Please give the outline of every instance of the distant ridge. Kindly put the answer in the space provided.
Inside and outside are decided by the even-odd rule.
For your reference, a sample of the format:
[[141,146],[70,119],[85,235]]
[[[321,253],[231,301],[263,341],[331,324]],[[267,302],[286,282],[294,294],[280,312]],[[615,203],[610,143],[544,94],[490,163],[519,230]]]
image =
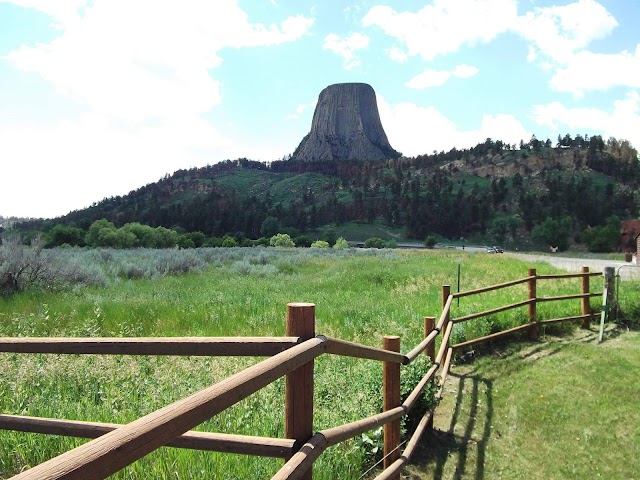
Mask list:
[[391,158],[398,158],[401,154],[391,147],[381,123],[377,106],[375,92],[370,85],[363,83],[344,83],[331,85],[322,90],[314,113],[310,133],[305,136],[294,153],[291,159],[306,162],[334,160],[383,160]]

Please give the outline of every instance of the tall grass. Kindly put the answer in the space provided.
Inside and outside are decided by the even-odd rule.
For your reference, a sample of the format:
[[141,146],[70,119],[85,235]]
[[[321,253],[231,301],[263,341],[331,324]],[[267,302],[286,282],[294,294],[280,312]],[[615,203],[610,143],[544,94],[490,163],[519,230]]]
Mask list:
[[[180,258],[181,251],[80,251],[75,260],[103,274],[101,286],[84,285],[55,292],[31,290],[0,300],[0,336],[227,336],[284,335],[285,304],[297,301],[316,303],[317,332],[379,347],[385,334],[401,335],[403,351],[408,351],[422,339],[422,317],[440,314],[440,289],[443,284],[456,285],[458,262],[462,263],[461,289],[467,290],[524,277],[529,267],[536,267],[541,274],[554,271],[548,264],[526,265],[513,259],[471,253],[432,251],[408,252],[365,250],[336,251],[320,249],[200,249]],[[258,361],[254,359],[32,355],[0,354],[0,411],[15,414],[122,423],[130,421],[207,386]],[[315,430],[350,422],[380,411],[381,365],[375,362],[323,356],[315,362]],[[113,478],[269,478],[283,461],[163,448],[128,467]],[[200,426],[202,430],[269,436],[283,436],[283,384],[281,380]],[[0,471],[7,476],[52,457],[84,441],[14,432],[0,432]],[[364,464],[372,459],[371,437],[363,437],[329,449],[315,466],[315,478],[359,478]],[[454,315],[492,308],[526,298],[526,292],[480,296],[468,304],[462,299]],[[579,280],[554,283],[547,295],[579,293]],[[566,317],[580,312],[577,300],[540,314]],[[522,321],[522,313],[500,315],[478,330]],[[459,340],[481,333],[456,327],[455,338]]]

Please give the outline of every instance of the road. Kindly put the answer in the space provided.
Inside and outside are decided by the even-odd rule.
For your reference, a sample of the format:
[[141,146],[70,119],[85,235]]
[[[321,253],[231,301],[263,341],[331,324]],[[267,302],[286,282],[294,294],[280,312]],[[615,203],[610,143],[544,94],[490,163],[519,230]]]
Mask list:
[[[514,257],[524,261],[535,262],[547,262],[558,268],[571,272],[580,272],[582,267],[586,266],[593,271],[604,271],[604,267],[615,267],[615,273],[620,275],[620,280],[640,279],[640,266],[634,264],[621,261],[587,258],[565,257],[556,254],[546,255],[539,255],[509,251],[503,254]],[[472,252],[486,252],[486,247],[470,246],[466,246],[464,250]],[[444,245],[438,248],[447,248],[462,249],[458,246],[448,245]],[[501,255],[499,254],[491,254],[487,253],[487,255]]]
[[604,267],[614,267],[616,274],[620,275],[621,280],[640,279],[640,266],[621,261],[586,258],[565,257],[557,255],[540,255],[509,252],[508,255],[527,261],[538,261],[547,262],[558,268],[571,272],[579,272],[583,266],[589,267],[590,270],[597,271],[604,271]]

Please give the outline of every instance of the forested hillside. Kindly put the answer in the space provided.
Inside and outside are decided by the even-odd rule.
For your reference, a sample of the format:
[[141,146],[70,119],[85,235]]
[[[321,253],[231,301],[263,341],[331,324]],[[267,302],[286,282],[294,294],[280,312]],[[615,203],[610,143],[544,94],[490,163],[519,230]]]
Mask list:
[[554,143],[533,138],[516,146],[489,139],[473,148],[384,161],[347,161],[301,162],[282,160],[268,164],[245,159],[229,160],[205,167],[179,171],[121,197],[107,198],[85,210],[72,212],[64,217],[22,224],[21,229],[50,231],[57,223],[86,231],[94,221],[105,218],[118,226],[133,222],[185,232],[201,232],[208,237],[260,238],[275,230],[299,235],[315,231],[323,226],[357,222],[366,223],[381,222],[390,227],[402,227],[408,238],[423,240],[430,234],[450,239],[475,239],[490,242],[531,242],[539,244],[560,244],[561,248],[582,240],[583,233],[592,234],[591,227],[616,225],[616,221],[637,217],[640,203],[640,164],[636,150],[627,141],[567,135]]

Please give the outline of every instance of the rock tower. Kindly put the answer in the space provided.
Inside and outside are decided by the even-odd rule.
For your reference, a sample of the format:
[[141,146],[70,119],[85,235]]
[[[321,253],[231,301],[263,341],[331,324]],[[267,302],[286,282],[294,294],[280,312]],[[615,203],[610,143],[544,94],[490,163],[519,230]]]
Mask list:
[[292,156],[292,160],[307,161],[338,160],[382,160],[392,158],[398,158],[401,154],[393,149],[389,143],[381,123],[377,106],[375,92],[370,85],[363,83],[346,83],[327,86],[321,93],[314,114],[310,132],[305,136]]

